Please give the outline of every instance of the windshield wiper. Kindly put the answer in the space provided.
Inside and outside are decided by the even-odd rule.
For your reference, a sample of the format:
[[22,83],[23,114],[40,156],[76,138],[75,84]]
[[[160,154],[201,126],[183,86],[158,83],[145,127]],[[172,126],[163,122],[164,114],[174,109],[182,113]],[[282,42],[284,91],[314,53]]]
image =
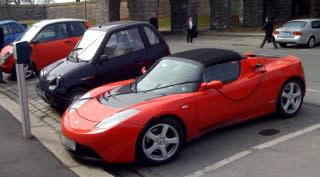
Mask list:
[[161,87],[158,87],[163,83],[160,83],[155,87],[152,89],[146,90],[141,92],[143,92],[144,93],[155,90],[160,89],[166,88],[178,85],[191,83],[195,83],[199,82],[199,83],[203,81],[186,81],[188,82],[183,82],[169,85]]

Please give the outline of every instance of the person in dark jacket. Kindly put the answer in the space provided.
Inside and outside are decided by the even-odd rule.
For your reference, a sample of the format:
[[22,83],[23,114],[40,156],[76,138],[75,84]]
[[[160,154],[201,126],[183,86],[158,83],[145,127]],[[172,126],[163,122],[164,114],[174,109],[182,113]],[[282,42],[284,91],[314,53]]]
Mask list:
[[[0,27],[0,53],[1,51],[4,46],[3,47],[4,43],[4,32],[2,27]],[[3,75],[1,65],[3,61],[2,62],[2,58],[0,58],[0,83],[5,83],[5,81],[3,79]]]
[[277,47],[277,45],[276,45],[274,36],[272,35],[273,31],[273,23],[270,19],[270,17],[266,17],[266,23],[263,25],[262,30],[266,31],[265,32],[265,35],[263,40],[260,46],[260,48],[264,48],[263,47],[266,41],[268,41],[268,43],[272,42],[275,50]]
[[156,13],[153,13],[151,18],[149,20],[150,25],[151,23],[158,31],[158,20],[155,14]]
[[186,25],[187,35],[187,42],[190,43],[188,42],[192,43],[193,42],[193,38],[196,37],[197,29],[196,30],[196,25],[193,21],[191,16],[190,16],[188,21]]

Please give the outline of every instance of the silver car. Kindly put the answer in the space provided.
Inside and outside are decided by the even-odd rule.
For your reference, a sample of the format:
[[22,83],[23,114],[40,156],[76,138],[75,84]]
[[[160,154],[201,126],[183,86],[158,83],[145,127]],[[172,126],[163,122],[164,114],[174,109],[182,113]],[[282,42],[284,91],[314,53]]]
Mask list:
[[310,48],[314,47],[316,43],[320,43],[320,19],[301,19],[297,20],[293,20],[289,21],[281,26],[281,27],[275,30],[274,34],[275,40],[282,47],[286,47],[288,43],[289,44],[305,44]]

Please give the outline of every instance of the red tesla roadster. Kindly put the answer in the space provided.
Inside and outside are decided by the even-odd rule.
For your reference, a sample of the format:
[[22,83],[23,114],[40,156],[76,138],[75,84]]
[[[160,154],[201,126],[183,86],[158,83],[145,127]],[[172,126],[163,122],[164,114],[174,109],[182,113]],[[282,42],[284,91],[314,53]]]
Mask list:
[[302,104],[306,89],[303,67],[299,59],[293,56],[266,56],[249,53],[241,54],[229,50],[205,48],[182,52],[162,58],[138,79],[119,82],[105,85],[89,91],[71,105],[63,115],[61,133],[61,140],[63,144],[72,154],[85,158],[100,158],[109,163],[118,163],[139,161],[155,164],[167,163],[176,157],[185,143],[213,129],[243,121],[274,112],[278,113],[283,117],[290,117],[296,115]]

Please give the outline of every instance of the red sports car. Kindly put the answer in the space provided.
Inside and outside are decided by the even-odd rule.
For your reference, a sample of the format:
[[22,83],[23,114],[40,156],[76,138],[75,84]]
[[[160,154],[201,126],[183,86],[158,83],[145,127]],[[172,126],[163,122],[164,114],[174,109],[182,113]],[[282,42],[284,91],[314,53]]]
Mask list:
[[299,110],[302,104],[306,88],[303,68],[299,59],[293,56],[266,56],[250,53],[240,54],[233,51],[220,49],[197,49],[171,55],[161,59],[142,76],[135,80],[130,80],[104,85],[88,92],[70,106],[63,116],[61,140],[65,147],[74,154],[81,157],[100,158],[110,163],[132,162],[138,160],[154,164],[162,164],[174,159],[178,154],[185,143],[213,129],[243,121],[267,114],[276,112],[285,117],[294,116]]

